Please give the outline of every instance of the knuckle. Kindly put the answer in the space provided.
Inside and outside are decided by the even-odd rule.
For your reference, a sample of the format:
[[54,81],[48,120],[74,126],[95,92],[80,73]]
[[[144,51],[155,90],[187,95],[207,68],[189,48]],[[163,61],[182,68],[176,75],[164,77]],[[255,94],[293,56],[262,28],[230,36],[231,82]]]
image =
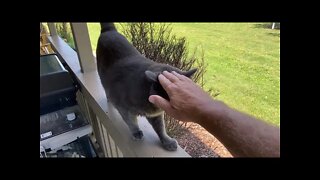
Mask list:
[[176,85],[174,84],[170,84],[169,86],[168,84],[168,89],[171,90],[176,90]]

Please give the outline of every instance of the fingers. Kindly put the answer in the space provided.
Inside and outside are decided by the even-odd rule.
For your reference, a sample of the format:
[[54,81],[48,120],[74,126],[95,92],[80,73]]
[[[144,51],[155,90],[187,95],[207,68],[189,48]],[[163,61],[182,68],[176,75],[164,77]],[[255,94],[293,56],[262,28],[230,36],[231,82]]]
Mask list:
[[165,99],[157,95],[152,95],[150,96],[149,97],[149,101],[158,107],[162,109],[167,112],[168,111],[172,108],[169,102]]
[[178,84],[176,84],[180,81],[184,81],[189,79],[183,75],[181,75],[173,71],[170,73],[166,71],[164,71],[162,75],[161,73],[158,77],[159,81],[161,85],[165,90],[168,93],[169,97],[172,93],[172,92],[176,90]]
[[162,74],[173,83],[179,81],[179,78],[176,76],[172,74],[167,71],[164,71]]
[[168,94],[169,95],[171,95],[171,91],[169,90],[171,90],[170,86],[171,87],[175,85],[168,79],[163,75],[161,73],[158,77],[159,81],[161,85]]
[[170,72],[173,73],[177,78],[181,80],[185,80],[189,78],[185,76],[178,73],[174,71]]

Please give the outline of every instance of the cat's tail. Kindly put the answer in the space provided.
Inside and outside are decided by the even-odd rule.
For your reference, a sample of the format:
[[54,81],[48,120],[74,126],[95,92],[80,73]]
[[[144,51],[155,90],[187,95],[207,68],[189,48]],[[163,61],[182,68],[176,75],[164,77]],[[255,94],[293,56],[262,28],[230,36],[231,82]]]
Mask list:
[[108,31],[117,31],[115,27],[114,23],[100,23],[101,27],[101,33]]

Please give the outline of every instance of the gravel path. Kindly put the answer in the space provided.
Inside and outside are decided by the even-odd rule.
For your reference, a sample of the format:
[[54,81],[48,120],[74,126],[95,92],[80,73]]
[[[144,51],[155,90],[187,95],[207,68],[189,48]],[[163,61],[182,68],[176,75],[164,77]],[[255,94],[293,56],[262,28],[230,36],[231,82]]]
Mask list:
[[188,129],[184,128],[182,128],[179,132],[179,134],[175,136],[180,146],[185,149],[185,151],[193,157],[233,157],[227,149],[212,135],[199,125],[194,123],[190,123]]

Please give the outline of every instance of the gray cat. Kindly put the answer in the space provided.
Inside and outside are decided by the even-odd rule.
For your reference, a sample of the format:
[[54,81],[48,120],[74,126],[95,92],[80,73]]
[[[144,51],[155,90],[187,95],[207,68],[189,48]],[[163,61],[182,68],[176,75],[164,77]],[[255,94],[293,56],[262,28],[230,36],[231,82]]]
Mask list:
[[109,100],[119,112],[131,131],[134,139],[139,140],[143,139],[143,133],[140,129],[137,122],[137,116],[141,115],[146,117],[148,121],[152,126],[159,137],[162,144],[166,150],[173,151],[177,149],[177,144],[176,140],[168,136],[165,129],[164,120],[164,114],[162,110],[158,108],[148,101],[148,97],[155,94],[163,97],[169,100],[169,97],[158,81],[158,75],[165,70],[169,72],[174,71],[189,77],[193,75],[196,71],[196,68],[186,72],[165,64],[160,64],[150,60],[141,55],[139,51],[122,35],[118,33],[113,23],[101,23],[101,33],[98,41],[96,53],[97,57],[97,66],[99,75],[107,96]]

